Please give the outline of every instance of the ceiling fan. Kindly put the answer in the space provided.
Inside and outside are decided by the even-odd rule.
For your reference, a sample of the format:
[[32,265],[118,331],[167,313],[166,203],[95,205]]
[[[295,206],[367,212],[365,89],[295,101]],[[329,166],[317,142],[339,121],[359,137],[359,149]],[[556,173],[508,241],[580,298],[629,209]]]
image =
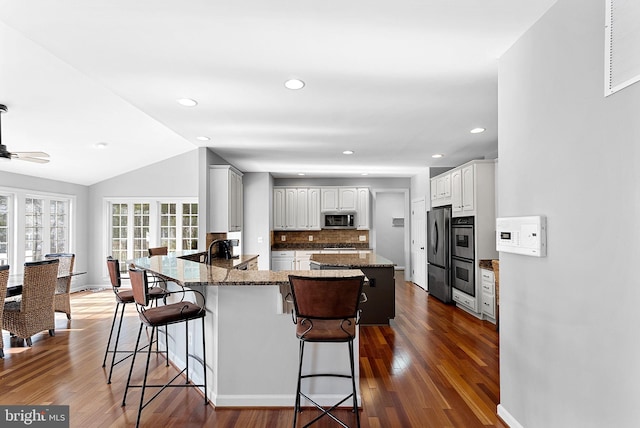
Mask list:
[[[33,162],[38,163],[49,163],[49,154],[42,152],[9,152],[6,147],[6,146],[2,144],[1,135],[1,125],[0,128],[0,160],[8,160],[15,159]],[[8,110],[6,106],[0,103],[0,117],[3,113],[7,113]]]

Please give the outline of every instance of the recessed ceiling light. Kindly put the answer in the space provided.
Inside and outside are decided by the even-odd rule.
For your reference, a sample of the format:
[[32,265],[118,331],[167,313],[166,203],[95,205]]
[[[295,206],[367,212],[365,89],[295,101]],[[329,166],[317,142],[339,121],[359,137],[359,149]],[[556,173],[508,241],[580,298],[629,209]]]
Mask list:
[[209,137],[205,136],[200,136],[196,137],[197,140],[202,141],[209,141],[210,139]]
[[350,150],[347,150],[343,151],[343,154],[346,155],[350,155],[354,154],[354,151]]
[[481,133],[485,131],[487,129],[479,127],[477,128],[475,128],[470,131],[470,133],[476,134],[477,133]]
[[181,105],[187,107],[193,107],[197,105],[198,104],[195,100],[187,98],[182,98],[177,100],[177,102]]
[[290,79],[285,82],[285,87],[292,90],[297,90],[302,89],[305,85],[305,84],[302,80],[296,79]]
[[99,149],[105,149],[107,147],[108,143],[104,142],[100,142],[95,144],[95,147]]
[[305,176],[305,173],[299,173],[296,175],[301,176]]
[[370,174],[368,173],[361,173],[362,176],[367,176]]
[[433,153],[432,158],[436,158],[435,159],[444,157],[444,154],[434,154]]

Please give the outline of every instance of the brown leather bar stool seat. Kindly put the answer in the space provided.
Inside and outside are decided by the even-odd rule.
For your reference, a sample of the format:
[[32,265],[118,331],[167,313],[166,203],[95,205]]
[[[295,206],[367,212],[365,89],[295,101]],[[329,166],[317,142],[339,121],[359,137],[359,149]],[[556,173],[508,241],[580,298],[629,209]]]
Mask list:
[[[107,257],[107,263],[110,280],[116,301],[116,306],[112,322],[108,341],[103,360],[102,367],[106,366],[107,357],[111,352],[112,356],[107,383],[110,385],[114,366],[124,361],[133,355],[133,350],[118,350],[119,339],[126,305],[135,302],[132,289],[121,289],[122,279],[129,279],[121,277],[119,261],[111,257]],[[149,287],[150,299],[157,301],[165,297],[167,291],[160,287]],[[118,315],[118,311],[121,307],[120,317],[116,334],[113,351],[110,348],[115,325]],[[118,353],[127,355],[116,361]]]
[[[363,292],[364,275],[340,278],[316,277],[309,277],[290,275],[289,278],[294,307],[292,314],[296,325],[296,336],[299,340],[299,363],[293,427],[297,425],[298,414],[301,410],[301,397],[313,404],[321,413],[303,427],[308,427],[324,416],[328,416],[342,426],[348,426],[331,413],[339,406],[351,398],[357,427],[360,425],[355,378],[354,343],[360,310],[359,305],[367,300]],[[350,375],[330,373],[303,373],[304,348],[306,342],[323,343],[347,343],[350,367]],[[302,380],[315,377],[330,377],[351,379],[352,392],[330,408],[325,408],[317,403],[301,390]]]
[[[149,284],[146,271],[141,269],[130,268],[129,273],[134,297],[140,320],[140,327],[136,342],[136,350],[140,350],[140,340],[143,327],[151,327],[151,332],[147,349],[147,357],[143,381],[142,385],[132,385],[131,380],[137,352],[134,352],[126,385],[122,405],[126,406],[126,399],[129,388],[136,387],[142,387],[136,425],[139,426],[143,409],[167,387],[196,387],[204,389],[204,404],[208,404],[206,373],[206,357],[205,328],[204,318],[206,313],[205,306],[205,300],[203,294],[195,290],[188,289],[172,292],[167,292],[167,296],[174,295],[180,296],[182,300],[176,303],[170,303],[162,306],[150,307]],[[154,334],[157,342],[158,328],[179,323],[185,323],[185,363],[186,367],[165,384],[148,384],[149,365],[151,353],[151,345],[154,341]],[[201,319],[202,327],[202,350],[203,354],[201,358],[189,353],[188,339],[189,335],[189,321]],[[204,377],[204,384],[196,384],[190,383],[189,358],[194,358],[202,364]],[[158,392],[145,402],[145,392],[147,388],[161,388]],[[187,293],[193,293],[196,303],[184,300]],[[172,383],[183,374],[186,376],[186,383]]]

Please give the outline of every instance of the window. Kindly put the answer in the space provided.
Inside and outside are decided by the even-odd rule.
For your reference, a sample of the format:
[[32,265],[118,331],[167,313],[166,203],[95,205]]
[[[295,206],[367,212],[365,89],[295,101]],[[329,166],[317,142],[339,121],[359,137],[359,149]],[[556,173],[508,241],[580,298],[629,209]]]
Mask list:
[[182,249],[197,250],[198,248],[198,204],[194,203],[182,204]]
[[[133,201],[129,202],[113,200],[109,201],[110,211],[110,247],[107,254],[122,261],[147,256],[149,247],[166,246],[170,252],[178,250],[198,250],[198,204],[190,201]],[[121,264],[126,270],[126,262]]]
[[9,203],[10,203],[9,196],[0,195],[0,265],[4,265],[9,264],[9,221],[10,223],[9,214],[10,214]]
[[28,262],[40,260],[43,256],[43,210],[44,200],[33,198],[26,198],[25,203],[25,262]]
[[42,260],[45,254],[61,252],[73,252],[72,237],[74,196],[58,194],[35,194],[23,189],[0,188],[0,264],[8,264],[14,266],[20,266],[26,262]]
[[50,203],[50,253],[62,253],[69,252],[68,242],[67,242],[69,235],[68,208],[68,202],[63,200],[51,200]]
[[605,47],[606,51],[605,62],[605,96],[610,95],[640,80],[640,28],[637,23],[640,18],[640,2],[633,0],[607,0],[606,5],[605,38]]

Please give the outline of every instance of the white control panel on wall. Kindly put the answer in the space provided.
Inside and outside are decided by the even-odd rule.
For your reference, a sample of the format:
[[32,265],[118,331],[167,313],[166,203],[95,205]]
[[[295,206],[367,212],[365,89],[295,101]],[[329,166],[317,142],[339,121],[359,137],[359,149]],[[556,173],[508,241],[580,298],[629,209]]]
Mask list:
[[496,249],[500,252],[506,252],[538,257],[542,257],[546,256],[546,216],[526,216],[524,217],[505,217],[496,219]]

